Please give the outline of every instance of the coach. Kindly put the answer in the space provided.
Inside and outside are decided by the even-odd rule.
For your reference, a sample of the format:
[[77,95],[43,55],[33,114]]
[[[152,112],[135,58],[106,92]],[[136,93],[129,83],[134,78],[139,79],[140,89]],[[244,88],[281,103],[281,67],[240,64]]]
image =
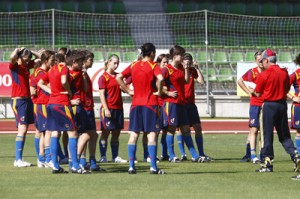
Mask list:
[[[288,124],[287,110],[286,95],[289,91],[290,87],[289,82],[289,76],[287,71],[285,68],[281,68],[276,64],[277,58],[275,53],[272,50],[268,49],[262,53],[262,58],[260,61],[266,70],[261,73],[258,77],[255,89],[251,89],[251,93],[257,96],[261,96],[264,102],[262,108],[260,117],[261,137],[261,151],[263,162],[260,169],[256,170],[258,172],[273,172],[273,166],[270,157],[272,156],[273,148],[273,130],[275,126],[277,132],[279,140],[282,144],[287,153],[289,153],[294,163],[298,162],[300,165],[300,161],[298,159],[298,154],[295,153],[295,148],[293,142],[292,142]],[[299,165],[294,165],[297,167]]]

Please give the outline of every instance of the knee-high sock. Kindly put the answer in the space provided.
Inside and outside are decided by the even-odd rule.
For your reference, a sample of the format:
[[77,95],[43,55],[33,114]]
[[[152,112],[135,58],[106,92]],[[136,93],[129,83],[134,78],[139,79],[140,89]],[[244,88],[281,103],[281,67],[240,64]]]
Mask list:
[[179,150],[181,155],[182,156],[186,155],[184,148],[184,144],[183,135],[177,135],[176,138],[177,136],[177,141]]
[[24,142],[25,142],[24,136],[18,136],[16,137],[15,148],[15,156],[16,160],[22,159],[22,155],[24,146]]
[[114,159],[118,156],[119,146],[119,141],[111,141],[110,143],[111,147],[112,159]]
[[168,151],[170,156],[169,159],[171,160],[175,157],[174,148],[174,135],[172,134],[167,134],[166,139]]
[[157,170],[156,160],[157,152],[157,145],[148,145],[148,148],[150,160],[150,167],[151,167],[155,170]]
[[195,159],[199,157],[199,156],[196,151],[194,147],[192,138],[190,134],[186,134],[188,135],[183,135],[183,140],[187,146],[192,157],[192,158],[196,158]]
[[79,139],[75,138],[69,137],[69,143],[68,143],[71,156],[73,167],[73,168],[77,169],[81,168],[79,166],[79,164],[77,156],[77,140]]
[[106,156],[107,146],[107,141],[105,140],[100,140],[99,143],[100,153],[101,157]]
[[59,169],[60,165],[59,167],[58,158],[58,147],[59,141],[58,137],[51,137],[50,142],[50,143],[51,159],[53,163],[55,169]]
[[37,157],[39,157],[40,148],[39,150],[40,137],[35,137],[34,140],[34,145]]
[[134,144],[128,144],[128,152],[129,166],[130,168],[134,168],[135,170],[135,164],[134,162],[136,158],[135,159],[136,149],[136,145]]
[[167,157],[168,156],[168,152],[166,138],[166,134],[162,134],[161,138],[161,142],[162,154],[163,157]]
[[205,156],[204,152],[203,141],[203,137],[201,136],[197,136],[199,137],[195,137],[195,139],[198,150],[200,156]]

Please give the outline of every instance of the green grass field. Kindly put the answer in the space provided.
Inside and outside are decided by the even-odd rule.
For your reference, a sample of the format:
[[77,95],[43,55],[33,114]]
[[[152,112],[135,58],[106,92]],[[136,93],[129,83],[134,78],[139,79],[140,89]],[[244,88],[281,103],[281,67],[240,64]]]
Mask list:
[[[167,175],[149,175],[149,164],[141,162],[143,158],[142,152],[141,137],[140,136],[137,157],[139,161],[137,165],[137,175],[131,175],[127,174],[128,164],[119,164],[107,163],[100,165],[108,171],[104,173],[93,173],[90,175],[67,174],[63,175],[53,175],[50,169],[38,168],[36,166],[29,168],[13,168],[14,152],[14,145],[15,135],[0,135],[0,198],[20,198],[24,199],[31,198],[54,198],[58,199],[73,198],[159,198],[261,198],[295,198],[299,193],[300,181],[294,181],[289,178],[294,175],[292,163],[275,136],[275,150],[274,173],[259,173],[253,172],[260,166],[249,163],[240,163],[239,159],[244,155],[246,135],[224,135],[218,134],[208,135],[205,135],[205,152],[216,159],[210,163],[199,163],[185,162],[176,164],[172,164],[167,162],[161,162],[157,165],[166,171]],[[36,159],[33,146],[33,135],[29,135],[26,141],[24,155],[25,160],[36,164]],[[127,144],[128,135],[121,135],[120,140],[120,157],[127,158]],[[111,159],[110,150],[108,150],[108,158]],[[97,149],[97,159],[99,159],[99,149]],[[62,167],[67,168],[66,164]]]

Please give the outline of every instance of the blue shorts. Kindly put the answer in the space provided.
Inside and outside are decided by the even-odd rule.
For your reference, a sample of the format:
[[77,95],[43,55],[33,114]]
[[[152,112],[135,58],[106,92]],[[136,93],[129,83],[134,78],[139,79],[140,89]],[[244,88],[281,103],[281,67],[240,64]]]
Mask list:
[[72,106],[72,108],[75,120],[76,129],[78,133],[84,133],[86,130],[87,117],[86,112],[82,106],[80,105],[76,105],[78,106]]
[[50,131],[71,131],[75,130],[74,116],[72,110],[71,106],[67,106],[58,104],[48,104],[47,109],[47,118],[46,129]]
[[150,132],[159,132],[161,128],[159,116],[158,106],[131,106],[129,118],[130,118],[129,126],[129,130],[131,131],[138,132],[142,131],[147,133]]
[[190,126],[194,125],[195,124],[199,124],[201,123],[199,115],[197,108],[197,106],[193,103],[187,103],[189,104],[185,104],[186,109]]
[[94,110],[85,110],[86,112],[86,117],[87,115],[86,120],[86,128],[87,132],[89,130],[96,130],[95,115]]
[[47,106],[43,104],[38,104],[36,105],[37,109],[36,107],[37,117],[36,116],[37,120],[37,129],[40,131],[38,132],[42,132],[46,131],[47,115]]
[[123,129],[124,127],[124,113],[123,109],[110,109],[111,117],[112,118],[105,117],[105,114],[104,109],[105,108],[101,107],[100,112],[100,118],[101,130],[110,130]]
[[25,99],[13,99],[11,100],[11,104],[13,111],[15,115],[16,121],[16,128],[20,124],[26,125],[35,123],[34,122],[34,118],[33,105],[32,100],[28,98],[23,98]]
[[255,127],[259,129],[260,128],[259,119],[261,108],[261,106],[256,106],[250,105],[249,112],[249,127]]
[[294,106],[294,104],[292,104],[291,111],[291,120],[290,127],[293,129],[300,129],[300,106]]
[[164,127],[169,126],[177,126],[177,127],[185,125],[189,125],[189,121],[187,111],[185,107],[185,105],[177,104],[168,102],[164,102],[163,107],[163,123]]

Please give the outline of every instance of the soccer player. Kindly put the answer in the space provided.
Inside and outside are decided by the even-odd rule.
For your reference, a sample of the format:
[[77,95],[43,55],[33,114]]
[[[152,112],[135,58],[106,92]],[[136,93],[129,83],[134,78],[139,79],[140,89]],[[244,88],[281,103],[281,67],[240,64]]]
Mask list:
[[[190,65],[187,61],[183,61],[183,56],[186,50],[180,46],[176,45],[170,49],[170,53],[171,63],[167,65],[168,73],[166,73],[165,79],[168,91],[173,91],[177,92],[177,97],[167,97],[164,102],[163,107],[163,126],[168,127],[168,131],[166,139],[168,148],[169,156],[170,154],[169,161],[175,163],[180,162],[179,158],[175,156],[174,149],[174,135],[177,127],[179,127],[182,134],[182,140],[187,146],[189,150],[192,157],[192,162],[201,162],[201,157],[197,153],[194,147],[192,138],[190,132],[188,117],[187,111],[185,107],[185,84],[190,82],[190,78],[189,69]],[[180,68],[182,63],[183,70]]]
[[34,68],[35,64],[35,60],[31,60],[33,55],[37,58],[40,58],[40,56],[37,52],[31,51],[25,48],[16,48],[12,53],[10,57],[10,61],[9,68],[11,72],[12,78],[12,82],[11,105],[15,115],[16,121],[16,125],[18,129],[18,133],[16,138],[15,147],[15,160],[13,165],[16,167],[27,167],[33,165],[23,160],[23,152],[25,141],[26,136],[29,124],[35,123],[34,122],[33,104],[31,98],[29,82],[30,74],[29,69]]
[[[59,164],[57,157],[60,132],[63,131],[67,131],[69,138],[69,147],[70,154],[72,161],[72,166],[70,170],[72,173],[85,174],[88,172],[81,168],[78,161],[77,156],[77,133],[75,129],[74,117],[71,106],[70,101],[73,95],[70,88],[70,83],[69,70],[67,66],[63,64],[57,64],[52,67],[49,71],[38,83],[41,88],[50,94],[47,109],[47,120],[46,129],[51,131],[51,141],[50,148],[52,156],[53,167],[52,174],[67,173]],[[72,56],[72,65],[77,65],[78,68],[82,67],[83,62],[83,58],[79,55],[74,53]],[[50,83],[50,88],[46,85],[46,81]]]
[[244,82],[244,81],[256,83],[257,78],[259,74],[263,71],[264,71],[264,67],[258,62],[261,60],[263,51],[257,51],[254,55],[254,56],[257,66],[253,68],[248,70],[237,82],[241,89],[250,96],[249,120],[249,126],[250,130],[248,135],[246,149],[246,155],[239,161],[244,162],[248,162],[251,160],[252,163],[256,164],[260,163],[260,159],[256,157],[256,143],[258,131],[260,127],[259,124],[259,117],[261,108],[263,101],[264,100],[260,97],[255,97],[257,96],[251,94],[249,89]]
[[124,118],[123,103],[122,99],[120,86],[116,80],[116,75],[115,71],[119,65],[119,58],[116,54],[111,54],[105,64],[105,71],[99,78],[98,83],[99,89],[100,101],[102,105],[100,111],[101,136],[99,141],[100,151],[101,155],[100,162],[107,162],[106,152],[107,150],[107,142],[110,132],[112,137],[110,142],[112,155],[112,162],[119,163],[125,163],[128,161],[123,159],[118,155],[119,151],[119,138],[121,130],[124,128]]
[[[130,95],[133,95],[132,104],[130,111],[130,116],[129,130],[131,131],[128,143],[129,171],[128,169],[128,174],[135,174],[136,170],[135,166],[137,141],[140,133],[142,131],[147,134],[148,142],[148,151],[150,155],[151,162],[150,163],[150,174],[164,174],[164,171],[157,168],[156,162],[157,148],[157,135],[160,130],[160,124],[158,112],[158,101],[157,96],[161,95],[163,83],[163,78],[159,66],[153,61],[155,57],[156,49],[152,43],[144,43],[141,48],[142,60],[134,62],[129,66],[120,74],[118,74],[116,79],[123,90]],[[134,91],[130,90],[126,85],[123,80],[131,75]]]
[[208,156],[206,156],[204,152],[202,128],[200,119],[199,114],[197,108],[195,104],[195,97],[194,78],[198,82],[203,85],[205,84],[203,76],[201,72],[197,63],[193,61],[193,58],[191,54],[187,53],[185,53],[183,59],[183,61],[187,61],[188,65],[192,65],[187,69],[189,69],[190,79],[189,83],[185,84],[185,106],[187,110],[188,113],[189,125],[191,128],[192,126],[195,131],[195,139],[198,150],[198,152],[201,158],[200,157],[200,162],[208,162],[212,160],[212,158]]
[[261,111],[260,121],[262,142],[261,153],[263,158],[261,168],[255,171],[260,172],[273,172],[273,166],[271,161],[271,157],[273,154],[273,137],[274,135],[273,130],[275,126],[279,140],[286,151],[290,156],[295,165],[295,170],[299,170],[300,166],[300,160],[297,152],[292,141],[288,125],[287,108],[286,98],[290,88],[289,76],[287,71],[285,68],[281,68],[276,64],[277,58],[276,54],[272,50],[268,49],[262,53],[262,58],[260,61],[265,69],[258,77],[256,83],[255,89],[250,88],[250,93],[263,98],[263,105]]

